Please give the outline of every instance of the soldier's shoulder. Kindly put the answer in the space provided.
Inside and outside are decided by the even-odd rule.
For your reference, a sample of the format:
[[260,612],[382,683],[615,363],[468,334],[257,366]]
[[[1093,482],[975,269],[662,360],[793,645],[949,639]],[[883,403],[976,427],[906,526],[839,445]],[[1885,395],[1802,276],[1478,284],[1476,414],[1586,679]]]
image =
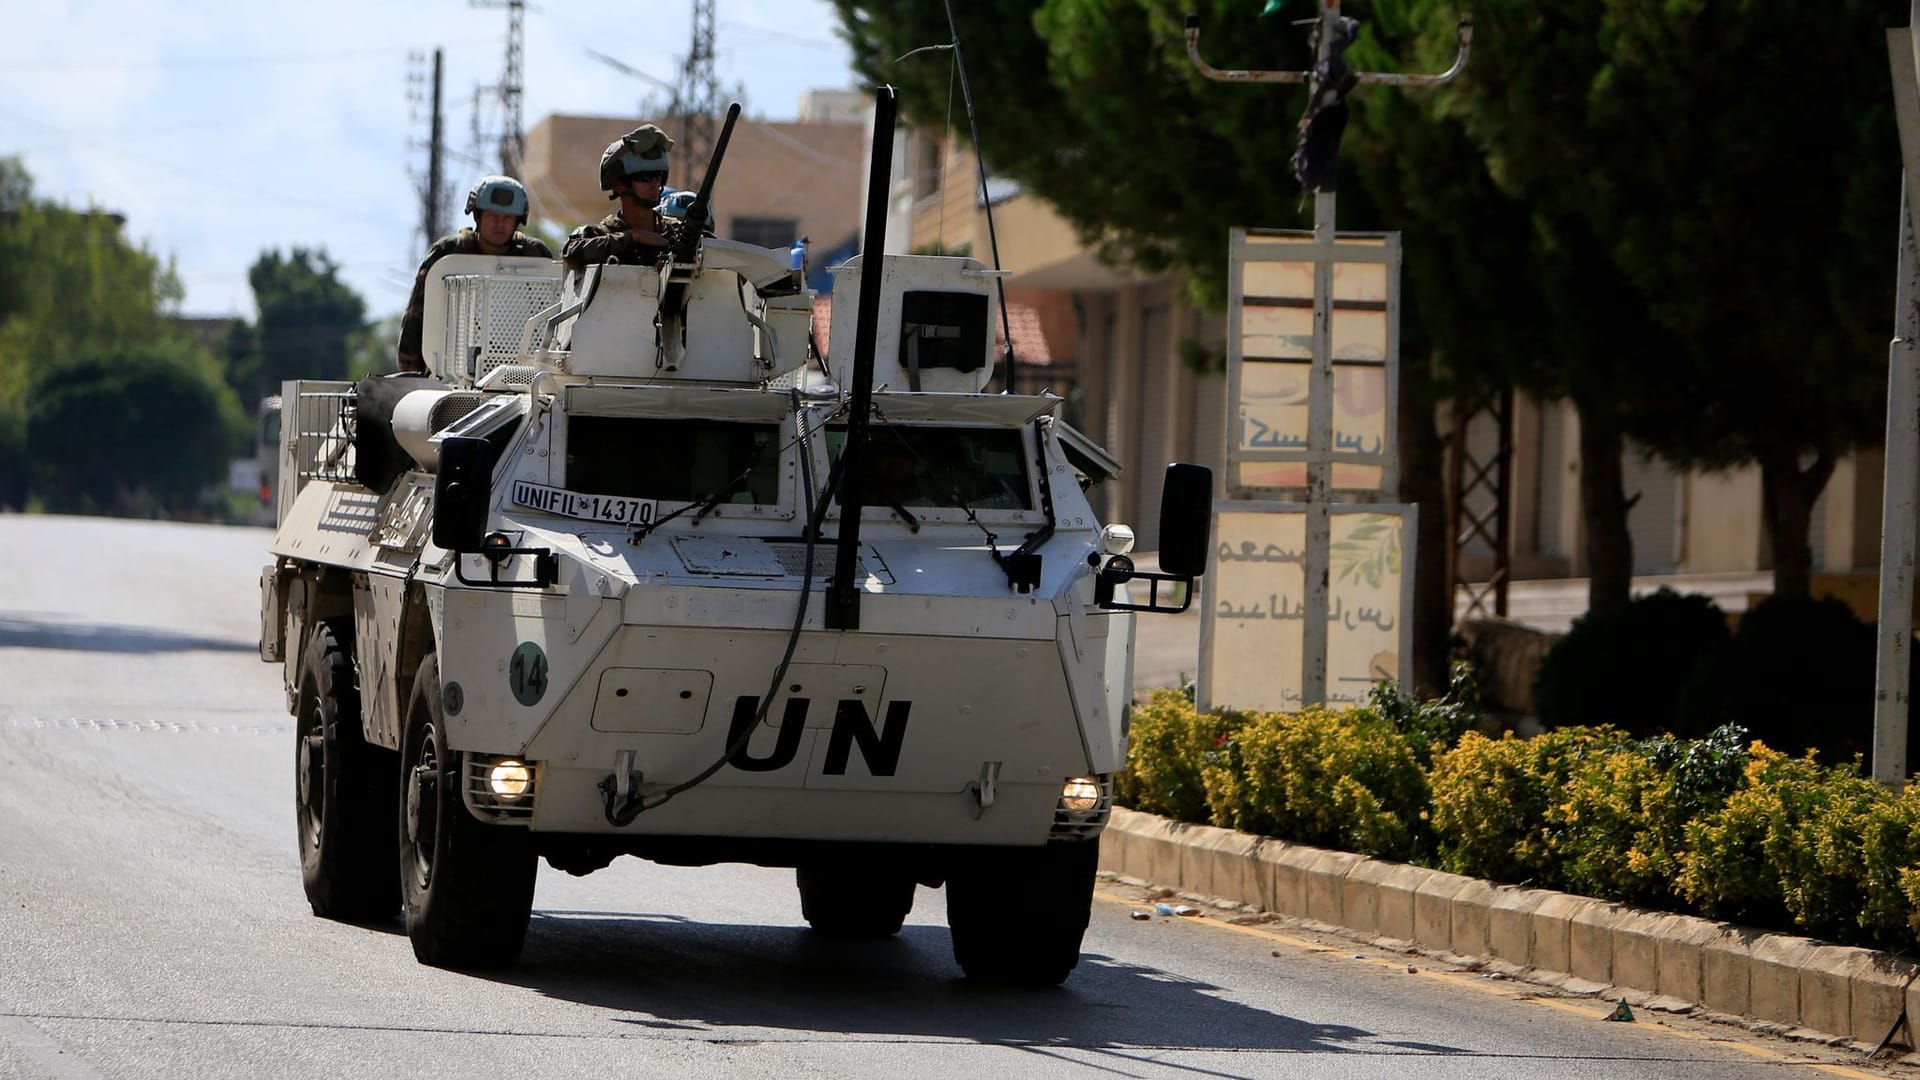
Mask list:
[[477,235],[470,229],[463,229],[458,232],[441,237],[430,246],[428,254],[431,259],[453,254],[470,254],[479,252]]
[[549,245],[539,238],[522,234],[516,234],[513,247],[513,254],[523,256],[546,258],[554,257]]

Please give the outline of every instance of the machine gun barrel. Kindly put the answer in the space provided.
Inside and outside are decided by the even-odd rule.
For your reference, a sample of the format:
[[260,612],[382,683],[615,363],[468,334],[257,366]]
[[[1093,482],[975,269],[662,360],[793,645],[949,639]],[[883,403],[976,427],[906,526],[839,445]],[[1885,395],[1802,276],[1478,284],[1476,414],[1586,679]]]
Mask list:
[[675,239],[673,256],[676,263],[691,260],[698,245],[714,185],[728,146],[733,128],[741,111],[741,105],[736,101],[730,105],[721,131],[694,201],[688,207],[685,220],[687,225]]

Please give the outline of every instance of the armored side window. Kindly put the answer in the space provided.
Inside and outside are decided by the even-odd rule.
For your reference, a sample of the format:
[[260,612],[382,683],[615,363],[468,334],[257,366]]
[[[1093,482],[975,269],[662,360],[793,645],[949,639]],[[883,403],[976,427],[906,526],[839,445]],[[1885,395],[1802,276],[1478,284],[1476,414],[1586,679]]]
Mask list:
[[[949,507],[969,509],[1029,510],[1033,505],[1024,440],[1020,429],[934,427],[897,424],[874,425],[869,431],[869,449],[863,469],[866,499],[869,505],[883,505],[888,499],[906,507]],[[845,444],[846,434],[844,427],[828,429],[828,450],[837,459]]]
[[717,497],[723,503],[777,504],[779,500],[781,429],[776,425],[707,420],[574,416],[568,419],[566,464],[567,488],[578,492],[676,502],[693,502]]

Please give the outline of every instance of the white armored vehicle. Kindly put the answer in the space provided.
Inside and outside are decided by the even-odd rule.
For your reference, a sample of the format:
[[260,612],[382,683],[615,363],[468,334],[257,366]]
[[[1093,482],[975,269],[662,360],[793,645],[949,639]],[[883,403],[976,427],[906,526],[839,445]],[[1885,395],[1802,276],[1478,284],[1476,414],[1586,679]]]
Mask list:
[[[306,891],[316,915],[363,921],[404,915],[416,957],[446,967],[511,963],[523,948],[538,860],[583,875],[626,853],[677,866],[736,861],[795,868],[803,915],[817,931],[860,936],[896,933],[920,884],[945,887],[956,960],[972,979],[1050,986],[1074,968],[1089,915],[1097,842],[1123,760],[1135,610],[1180,610],[1205,558],[1210,475],[1196,465],[1169,468],[1159,574],[1134,573],[1123,528],[1102,529],[1083,490],[1112,463],[1054,417],[1059,398],[982,393],[993,370],[992,272],[971,259],[863,255],[839,272],[830,357],[812,356],[812,301],[787,254],[691,232],[660,266],[587,266],[512,257],[451,256],[434,265],[427,293],[425,351],[432,376],[286,384],[277,532],[262,580],[262,659],[282,663],[296,730],[299,839]],[[1018,920],[997,914],[1006,890],[1024,897]]]

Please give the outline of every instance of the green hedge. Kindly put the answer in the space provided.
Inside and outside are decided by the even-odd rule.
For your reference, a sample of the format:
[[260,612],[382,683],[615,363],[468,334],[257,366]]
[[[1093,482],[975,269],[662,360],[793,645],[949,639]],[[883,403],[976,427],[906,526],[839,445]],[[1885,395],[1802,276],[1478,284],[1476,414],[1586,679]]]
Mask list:
[[1897,950],[1920,944],[1920,788],[1897,796],[1860,775],[1856,766],[1786,755],[1727,725],[1701,739],[1637,738],[1616,727],[1567,727],[1532,738],[1492,737],[1472,728],[1469,686],[1458,684],[1447,700],[1421,703],[1378,692],[1367,706],[1340,714],[1317,708],[1294,713],[1199,714],[1181,691],[1162,690],[1134,710],[1127,766],[1116,787],[1121,804],[1171,817],[1430,866],[1498,881],[1546,887]]

